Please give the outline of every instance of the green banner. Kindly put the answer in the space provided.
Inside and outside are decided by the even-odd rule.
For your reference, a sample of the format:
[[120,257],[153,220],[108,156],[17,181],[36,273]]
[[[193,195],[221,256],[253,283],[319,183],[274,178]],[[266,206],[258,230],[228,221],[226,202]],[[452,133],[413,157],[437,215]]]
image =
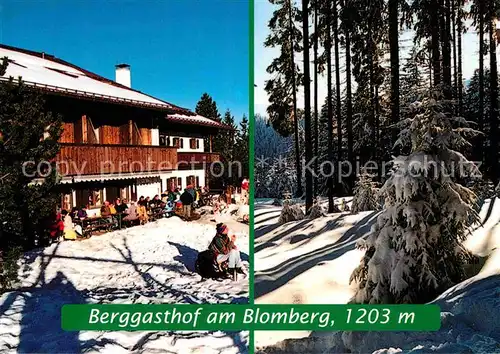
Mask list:
[[86,305],[64,305],[62,309],[62,328],[67,331],[92,330],[98,331],[109,330],[135,331],[140,330],[185,330],[189,331],[220,330],[235,331],[246,330],[303,330],[326,331],[340,330],[355,331],[434,331],[440,329],[440,308],[436,305],[239,305],[207,304],[203,305],[135,304],[126,305],[122,304]]

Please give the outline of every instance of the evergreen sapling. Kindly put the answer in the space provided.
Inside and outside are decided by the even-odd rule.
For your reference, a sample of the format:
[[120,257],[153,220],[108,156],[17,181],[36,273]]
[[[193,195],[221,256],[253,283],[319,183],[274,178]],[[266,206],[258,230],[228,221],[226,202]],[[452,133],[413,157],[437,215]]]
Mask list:
[[411,153],[407,156],[402,156],[393,161],[396,169],[380,190],[385,199],[384,207],[366,240],[361,240],[357,246],[367,251],[361,263],[351,276],[351,281],[357,281],[357,290],[350,302],[359,303],[423,303],[429,301],[441,292],[464,278],[464,264],[468,255],[461,244],[470,233],[468,222],[479,219],[473,208],[475,196],[471,190],[456,182],[460,178],[478,174],[477,167],[457,150],[470,145],[464,136],[476,134],[474,130],[467,127],[468,123],[465,119],[453,116],[450,112],[451,102],[445,101],[439,91],[430,91],[422,100],[411,105],[413,114],[401,122],[402,129],[396,144],[411,144]]

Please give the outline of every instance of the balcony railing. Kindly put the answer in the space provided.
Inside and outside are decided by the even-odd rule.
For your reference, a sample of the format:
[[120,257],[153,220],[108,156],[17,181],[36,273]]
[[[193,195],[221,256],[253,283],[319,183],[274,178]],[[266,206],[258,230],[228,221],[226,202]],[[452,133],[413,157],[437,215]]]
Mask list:
[[62,175],[70,176],[81,175],[132,173],[155,171],[168,171],[177,169],[177,152],[175,148],[155,146],[106,145],[88,144],[61,144],[61,148],[56,158],[59,171]]

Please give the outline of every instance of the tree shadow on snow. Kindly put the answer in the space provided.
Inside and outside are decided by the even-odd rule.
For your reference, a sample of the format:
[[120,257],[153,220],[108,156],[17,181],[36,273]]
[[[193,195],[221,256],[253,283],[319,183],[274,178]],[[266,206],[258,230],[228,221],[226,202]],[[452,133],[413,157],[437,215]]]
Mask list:
[[[328,246],[314,250],[302,255],[290,258],[278,265],[264,271],[259,272],[255,274],[255,297],[257,298],[273,291],[284,285],[294,278],[321,262],[333,260],[341,256],[347,252],[355,249],[355,244],[359,238],[363,237],[369,232],[371,225],[375,222],[378,212],[372,212],[354,225],[335,242]],[[296,231],[303,227],[305,223],[301,223],[293,228]],[[327,230],[323,229],[311,234],[312,237]],[[337,223],[333,223],[329,225],[332,227]]]
[[53,353],[57,352],[72,353],[79,353],[81,350],[81,345],[79,339],[79,332],[68,332],[61,329],[61,313],[62,305],[67,304],[83,304],[87,302],[83,296],[62,272],[57,272],[57,276],[49,282],[40,287],[33,288],[31,292],[23,292],[18,295],[24,299],[24,304],[22,312],[21,326],[18,350],[19,353]]
[[195,264],[199,251],[188,246],[179,244],[174,242],[168,241],[169,244],[177,248],[179,255],[174,257],[174,260],[179,262],[185,266],[190,272],[195,272]]

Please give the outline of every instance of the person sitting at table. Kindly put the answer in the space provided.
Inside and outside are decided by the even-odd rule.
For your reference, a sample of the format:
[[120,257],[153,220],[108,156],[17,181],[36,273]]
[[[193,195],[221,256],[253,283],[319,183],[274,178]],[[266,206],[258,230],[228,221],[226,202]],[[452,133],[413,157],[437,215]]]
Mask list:
[[123,219],[123,221],[132,223],[138,220],[139,220],[138,209],[135,204],[135,202],[131,201],[130,206],[126,209],[125,213],[127,214]]
[[109,203],[109,207],[111,215],[116,215],[117,213],[116,208],[115,210],[115,205],[111,203],[107,202]]
[[101,214],[102,217],[105,218],[110,221],[112,220],[112,215],[109,201],[106,200],[100,210]]
[[139,204],[137,209],[138,217],[140,221],[141,224],[144,224],[148,222],[148,216],[146,208],[144,201],[143,203]]
[[148,212],[150,209],[150,203],[151,201],[149,196],[147,196],[144,201],[143,204],[145,207]]
[[77,218],[82,219],[83,219],[87,218],[88,214],[87,216],[87,211],[86,211],[87,209],[85,205],[83,205],[80,210],[78,210],[77,214]]
[[127,206],[125,203],[124,205],[120,199],[121,198],[117,198],[115,202],[115,206],[114,207],[116,211],[116,213],[121,214],[126,210]]
[[70,213],[68,213],[71,218],[74,219],[72,218],[77,218],[78,210],[78,208],[76,207],[74,207],[72,208]]
[[162,202],[162,201],[159,196],[160,195],[155,195],[153,199],[152,199],[150,203],[150,207],[151,209],[155,209],[159,208]]
[[70,214],[65,210],[64,209],[61,213],[63,218],[64,228],[64,237],[62,237],[66,240],[74,240],[78,237],[75,230],[75,226],[72,219]]

